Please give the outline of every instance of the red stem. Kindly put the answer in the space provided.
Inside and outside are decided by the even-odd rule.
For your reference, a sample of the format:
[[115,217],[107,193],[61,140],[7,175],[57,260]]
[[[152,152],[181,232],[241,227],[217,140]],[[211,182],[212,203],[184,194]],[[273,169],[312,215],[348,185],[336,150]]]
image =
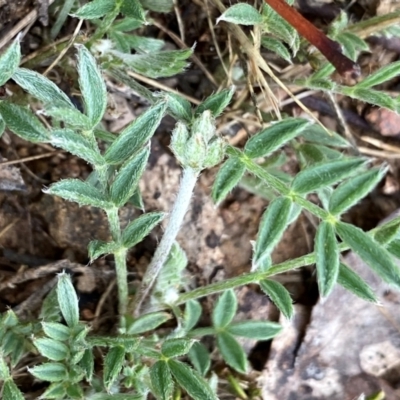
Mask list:
[[301,15],[297,10],[290,6],[283,0],[265,0],[266,3],[272,8],[294,28],[296,29],[298,33],[306,39],[322,53],[335,67],[339,74],[347,78],[357,78],[360,74],[360,70],[359,66],[347,57],[342,54],[340,45],[336,42],[328,38],[323,32],[318,29],[310,22]]

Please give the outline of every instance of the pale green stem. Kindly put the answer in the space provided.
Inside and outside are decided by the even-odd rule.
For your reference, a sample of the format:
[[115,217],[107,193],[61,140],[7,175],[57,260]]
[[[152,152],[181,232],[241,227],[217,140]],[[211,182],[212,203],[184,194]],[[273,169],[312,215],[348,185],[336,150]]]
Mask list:
[[119,298],[118,310],[120,317],[124,316],[127,312],[128,300],[128,281],[126,259],[127,253],[127,249],[122,248],[114,253],[115,265],[117,282],[118,292],[118,300]]
[[118,213],[119,209],[116,207],[106,210],[110,229],[110,232],[112,237],[115,242],[119,242],[121,234],[120,222]]
[[[117,282],[119,306],[118,307],[120,318],[125,314],[127,310],[128,300],[128,283],[127,268],[126,261],[127,249],[121,246],[119,249],[114,252],[115,266]],[[116,243],[120,242],[121,233],[120,222],[118,214],[118,208],[114,206],[114,208],[107,210],[107,214],[110,230],[111,235],[113,239]]]
[[191,168],[184,168],[183,173],[175,203],[174,204],[163,236],[157,248],[152,260],[147,269],[144,276],[140,287],[135,297],[134,312],[135,316],[139,315],[141,306],[144,300],[149,293],[157,277],[166,261],[178,233],[183,220],[190,203],[191,198],[197,179],[199,175],[199,171]]

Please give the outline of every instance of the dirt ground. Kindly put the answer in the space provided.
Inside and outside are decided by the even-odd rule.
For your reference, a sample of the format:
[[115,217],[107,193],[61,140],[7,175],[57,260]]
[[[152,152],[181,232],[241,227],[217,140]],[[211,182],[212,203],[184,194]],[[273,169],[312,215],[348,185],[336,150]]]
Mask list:
[[[400,399],[400,294],[367,276],[382,297],[381,306],[370,305],[338,289],[323,303],[319,302],[314,267],[309,267],[277,277],[291,292],[296,308],[296,317],[291,321],[284,320],[267,298],[254,287],[245,287],[238,291],[240,305],[238,319],[251,318],[278,320],[285,326],[284,333],[270,343],[244,343],[254,371],[240,379],[246,389],[259,382],[265,399],[313,400],[332,399],[356,399],[361,392],[372,395],[383,391],[389,400]],[[92,171],[83,161],[45,145],[30,144],[7,132],[0,138],[0,313],[11,307],[25,318],[35,315],[42,300],[54,283],[55,274],[65,269],[72,272],[80,300],[81,318],[91,323],[95,331],[111,333],[115,328],[117,317],[113,258],[105,257],[88,266],[87,245],[93,238],[107,240],[109,233],[105,216],[97,209],[79,206],[43,193],[43,188],[59,179],[71,177],[85,179]],[[189,258],[188,281],[191,288],[250,271],[251,241],[255,239],[260,218],[269,201],[240,188],[235,189],[217,209],[211,201],[210,194],[216,170],[212,169],[202,174],[178,240]],[[377,161],[385,160],[390,166],[389,174],[371,194],[347,214],[345,219],[368,231],[400,207],[400,116],[340,97],[339,103],[358,146],[377,149],[364,141],[367,136],[383,144],[376,154]],[[146,211],[169,210],[174,200],[181,170],[169,150],[169,135],[174,122],[166,117],[152,141],[151,159],[140,185]],[[213,22],[219,14],[206,0],[182,0],[177,2],[184,24],[186,45],[191,46],[196,42],[195,54],[211,75],[217,76],[219,68],[205,7],[207,2]],[[38,9],[40,18],[33,21],[22,40],[26,58],[46,44],[46,8],[43,0],[14,2],[0,0],[0,39],[32,10]],[[319,27],[325,28],[345,5],[355,22],[400,6],[384,0],[367,0],[355,2],[298,0],[298,9]],[[298,221],[290,227],[273,255],[274,262],[279,262],[312,252],[316,224],[312,216],[303,213]],[[147,102],[127,88],[109,81],[110,102],[116,105],[105,121],[108,128],[115,133],[147,108]],[[165,84],[201,101],[216,88],[194,61],[189,69],[177,78],[161,80]],[[132,287],[137,284],[150,260],[162,232],[160,227],[130,252],[128,262]],[[400,55],[400,38],[382,39],[374,37],[369,40],[373,51],[362,55],[360,62],[364,71],[377,63],[398,60]],[[338,123],[327,99],[316,93],[302,100],[327,127],[338,128]],[[180,34],[175,14],[153,14],[158,25],[148,27],[146,34],[173,43],[170,33]],[[238,122],[229,128],[232,142],[242,145],[246,137],[255,131],[254,126]],[[135,207],[126,206],[120,215],[126,223],[141,214]],[[365,275],[366,268],[353,254],[347,254],[348,263]],[[224,49],[227,32],[219,24],[215,30],[219,44]],[[290,103],[282,111],[295,116],[300,114],[298,107]],[[384,90],[400,93],[400,79]],[[62,34],[68,35],[76,25],[68,20]],[[212,298],[202,302],[206,312],[212,308]],[[32,399],[39,389],[32,385]],[[68,86],[61,76],[60,87]],[[34,68],[41,72],[45,66],[38,65]],[[272,63],[281,63],[268,54]]]

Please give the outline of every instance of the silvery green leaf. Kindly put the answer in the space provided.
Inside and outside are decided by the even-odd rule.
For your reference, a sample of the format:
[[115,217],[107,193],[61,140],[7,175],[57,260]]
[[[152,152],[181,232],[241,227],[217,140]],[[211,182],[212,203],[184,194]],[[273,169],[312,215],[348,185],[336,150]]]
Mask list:
[[109,35],[112,40],[116,45],[115,49],[124,53],[130,53],[131,49],[141,53],[149,53],[159,51],[165,45],[164,41],[158,39],[143,37],[122,32],[113,30]]
[[304,131],[306,127],[310,125],[310,122],[304,119],[296,118],[290,118],[276,123],[269,127],[261,131],[249,139],[246,143],[244,151],[245,155],[252,158],[264,157],[278,149],[297,136]]
[[375,90],[368,88],[359,87],[341,87],[341,92],[346,95],[353,98],[358,99],[365,102],[385,108],[396,111],[396,107],[397,107],[395,99],[389,95],[385,93]]
[[7,328],[16,326],[17,325],[20,323],[18,318],[16,314],[11,310],[7,310],[1,317],[1,326],[3,327],[7,327]]
[[[282,330],[282,326],[277,323],[268,321],[254,321],[250,320],[248,321],[244,321],[231,324],[225,330],[232,335],[237,336],[244,337],[257,340],[269,340],[279,334]],[[270,290],[270,287],[267,288]]]
[[2,354],[0,357],[0,379],[3,381],[10,377],[10,372],[7,364]]
[[71,330],[66,326],[60,323],[56,322],[42,322],[42,327],[44,332],[49,338],[60,341],[66,341],[71,335]]
[[35,346],[41,355],[53,361],[58,361],[65,360],[69,355],[69,351],[67,346],[63,343],[59,341],[53,339],[47,338],[38,338],[33,341]]
[[191,348],[188,354],[189,359],[192,364],[197,371],[203,376],[205,376],[209,370],[211,365],[211,360],[210,355],[206,347],[200,342],[195,342]]
[[217,346],[225,362],[237,371],[244,374],[247,373],[248,367],[248,363],[246,355],[242,347],[230,333],[224,331],[217,333]]
[[320,296],[325,297],[329,295],[335,285],[339,271],[339,250],[333,225],[327,221],[323,221],[318,225],[315,241],[316,266],[317,270],[317,278]]
[[294,179],[291,187],[293,192],[300,194],[304,194],[312,192],[326,186],[334,184],[342,180],[355,173],[361,166],[365,164],[365,159],[359,158],[351,158],[347,159],[342,159],[314,165],[298,173]]
[[45,104],[48,105],[75,109],[75,108],[68,96],[54,83],[43,75],[31,70],[23,68],[19,68],[13,73],[12,79],[20,86],[30,94]]
[[144,23],[146,22],[145,13],[141,4],[138,0],[122,0],[122,4],[120,9],[121,13],[128,17],[136,19]]
[[152,104],[156,102],[156,98],[154,94],[147,88],[126,74],[124,66],[120,66],[119,69],[112,67],[105,71],[118,81],[123,83],[133,90],[136,93],[140,96],[145,98]]
[[215,137],[208,143],[206,155],[203,164],[203,168],[210,168],[220,163],[223,159],[225,155],[225,150],[227,146],[226,141],[219,137]]
[[391,241],[387,247],[387,249],[395,258],[400,259],[400,239],[395,239]]
[[8,129],[23,139],[34,143],[47,142],[49,141],[50,137],[49,133],[36,116],[27,108],[14,104],[2,101],[0,101],[0,113]]
[[234,93],[235,89],[233,86],[229,89],[225,89],[217,93],[211,95],[206,99],[196,108],[195,113],[196,116],[202,114],[205,110],[210,110],[215,118],[219,116],[223,112],[230,102]]
[[153,135],[164,115],[167,106],[166,102],[159,102],[150,108],[125,128],[106,151],[105,156],[106,161],[111,164],[120,164],[128,159],[147,143]]
[[85,373],[86,377],[86,378],[89,382],[92,380],[94,371],[94,360],[93,349],[91,348],[87,348],[84,352],[84,354],[79,364],[83,369]]
[[245,167],[243,163],[239,159],[234,157],[230,157],[220,168],[217,174],[212,190],[212,195],[213,201],[217,204],[221,203],[232,189],[238,184],[242,177],[245,171]]
[[339,11],[341,12],[339,13],[331,24],[328,32],[332,39],[335,39],[337,34],[338,34],[346,28],[349,23],[347,14],[343,11]]
[[2,393],[3,400],[24,400],[24,396],[23,394],[18,388],[14,381],[10,379],[8,379],[4,381]]
[[369,193],[373,190],[373,189],[381,180],[385,175],[389,167],[385,166],[384,167],[372,169],[350,178],[339,185],[333,192],[330,198],[329,207],[330,214],[340,215],[356,204]]
[[359,228],[343,222],[337,222],[336,226],[336,230],[341,239],[357,254],[385,281],[400,287],[400,270],[398,266],[394,264],[389,252],[384,247],[380,245],[372,238]]
[[359,88],[364,88],[364,89],[372,87],[388,81],[391,79],[400,75],[400,60],[389,64],[381,68],[367,77],[361,82],[354,87]]
[[187,354],[195,341],[194,339],[180,338],[176,338],[172,339],[168,339],[164,341],[161,347],[161,352],[165,357],[169,358],[182,356]]
[[60,399],[65,398],[66,395],[67,397],[67,388],[65,384],[65,382],[55,382],[50,384],[47,388],[41,395],[42,399]]
[[50,362],[37,365],[33,366],[35,367],[29,368],[28,366],[27,371],[39,380],[43,381],[52,382],[60,382],[68,378],[68,371],[65,364],[56,362]]
[[109,132],[102,129],[95,129],[94,128],[93,133],[97,139],[101,140],[108,144],[109,144],[113,143],[117,136],[114,134]]
[[302,143],[295,147],[296,151],[299,161],[301,168],[304,169],[308,166],[316,163],[321,162],[325,159],[324,155],[317,146],[309,143]]
[[331,161],[345,158],[345,156],[342,152],[327,146],[323,145],[319,145],[315,144],[314,147],[321,152],[326,160],[330,160]]
[[19,37],[12,42],[12,43],[0,56],[0,86],[4,85],[12,76],[19,65],[21,56],[20,50]]
[[322,80],[327,78],[335,71],[335,67],[331,64],[330,63],[326,63],[315,72],[309,78],[310,81],[318,80]]
[[261,281],[260,282],[260,286],[263,291],[271,300],[282,313],[286,318],[291,319],[294,313],[293,305],[292,304],[292,300],[288,291],[283,285],[276,281],[266,279]]
[[344,264],[340,263],[338,276],[337,281],[340,285],[357,296],[365,300],[376,303],[377,299],[373,291],[369,285],[356,273],[350,268]]
[[89,243],[88,248],[88,252],[91,262],[92,262],[101,256],[114,253],[121,246],[117,243],[113,242],[105,242],[98,240],[94,240]]
[[271,37],[267,36],[263,36],[261,40],[261,45],[267,49],[275,53],[291,64],[292,64],[291,58],[292,58],[286,46],[278,39]]
[[185,303],[185,308],[183,320],[184,320],[184,328],[187,332],[188,331],[192,330],[198,322],[200,318],[202,312],[202,308],[200,304],[197,300],[189,300],[189,301]]
[[143,22],[136,20],[138,19],[130,18],[124,18],[121,20],[117,21],[112,24],[111,32],[119,31],[122,32],[129,32],[139,28],[143,25]]
[[[107,105],[107,92],[105,84],[100,71],[93,56],[82,44],[78,46],[78,63],[79,83],[85,106],[85,112],[89,119],[93,128],[101,121]],[[112,3],[107,0],[107,2]]]
[[83,389],[81,388],[80,383],[69,383],[66,388],[66,392],[68,397],[72,399],[82,399],[84,395],[83,393]]
[[302,132],[301,136],[307,141],[319,144],[336,147],[343,148],[347,148],[351,146],[348,141],[334,131],[329,131],[329,134],[323,127],[318,124],[311,124]]
[[94,0],[87,3],[83,6],[78,9],[72,16],[77,18],[84,19],[88,19],[88,20],[100,18],[114,10],[116,6],[115,1],[105,0]]
[[184,49],[180,50],[161,51],[148,54],[128,54],[115,51],[111,51],[112,54],[123,61],[128,66],[136,72],[154,79],[173,76],[183,72],[188,65],[187,59],[192,55],[194,49]]
[[264,259],[270,255],[275,246],[281,238],[287,226],[292,206],[292,202],[289,198],[283,197],[278,197],[269,204],[261,220],[257,237],[254,249],[253,260],[253,269],[257,268],[262,264]]
[[174,93],[167,93],[166,96],[168,107],[168,113],[176,119],[188,123],[190,123],[192,119],[192,110],[190,102],[179,95]]
[[114,204],[107,199],[104,194],[94,187],[86,182],[81,181],[77,179],[65,179],[51,185],[48,189],[44,190],[45,193],[58,196],[70,201],[76,202],[81,205],[88,205],[104,209],[110,209],[114,207]]
[[74,288],[72,284],[71,279],[69,275],[65,273],[58,274],[57,293],[57,297],[62,316],[63,316],[67,324],[71,328],[76,327],[79,322],[79,310],[78,299]]
[[143,7],[149,10],[156,11],[154,12],[161,13],[167,13],[171,11],[173,6],[173,0],[140,0]]
[[125,359],[125,350],[123,346],[117,346],[111,348],[107,354],[104,360],[104,366],[103,379],[104,385],[108,392],[111,387],[117,379],[120,373],[124,363]]
[[157,225],[162,221],[165,216],[165,214],[161,212],[151,212],[143,215],[137,218],[133,221],[126,227],[122,233],[121,239],[124,247],[128,249],[131,248],[144,239],[154,228]]
[[110,188],[110,198],[116,207],[120,207],[124,205],[137,189],[138,183],[145,169],[150,152],[149,146],[147,147],[139,153],[121,166]]
[[262,22],[262,17],[260,13],[255,8],[248,4],[244,3],[240,3],[234,5],[230,7],[217,19],[217,23],[221,21],[224,21],[236,24],[247,25],[253,25],[258,24]]
[[161,360],[156,362],[151,366],[150,371],[150,378],[152,386],[152,393],[156,398],[158,400],[168,400],[172,398],[173,391],[174,387],[174,383],[166,361]]
[[386,224],[382,226],[380,226],[378,231],[376,231],[373,237],[380,244],[386,245],[389,244],[398,237],[399,237],[400,221],[399,222],[392,224]]
[[167,361],[169,368],[173,375],[177,383],[187,392],[189,396],[195,400],[219,400],[215,394],[211,389],[205,379],[201,377],[201,375],[182,362],[171,359]]
[[39,317],[40,318],[47,321],[52,321],[57,322],[61,320],[61,316],[58,304],[57,293],[56,287],[54,287],[45,298],[42,304],[40,312]]
[[235,315],[237,310],[237,300],[234,291],[230,289],[223,292],[219,297],[212,312],[212,323],[215,328],[222,328],[227,326],[231,322]]
[[155,313],[150,313],[142,315],[131,323],[127,328],[127,334],[133,335],[137,335],[142,333],[156,329],[159,326],[170,319],[171,319],[171,314],[164,312],[153,312]]
[[75,155],[91,164],[96,167],[104,166],[105,162],[96,145],[95,145],[81,134],[76,133],[70,129],[61,129],[52,131],[51,136],[51,144],[56,147],[62,148],[72,154]]
[[180,164],[185,165],[187,158],[187,144],[189,140],[190,135],[189,130],[186,124],[182,122],[178,121],[175,126],[174,130],[172,132],[171,138],[170,147],[177,160]]
[[369,51],[369,47],[364,41],[354,34],[347,32],[342,32],[337,35],[335,39],[337,41],[344,47],[344,54],[348,56],[351,60],[356,61],[360,51]]
[[[188,263],[187,256],[180,246],[175,242],[172,247],[168,256],[167,260],[164,264],[162,269],[158,276],[152,292],[151,302],[153,303],[171,305],[175,303],[179,295],[178,293],[184,282],[183,271],[186,267]],[[185,320],[182,325],[185,330],[187,330]],[[184,319],[186,318],[186,308],[185,310]]]
[[51,117],[60,122],[64,122],[66,126],[79,129],[87,130],[91,130],[91,122],[87,116],[81,113],[78,109],[74,108],[55,107],[45,109],[45,114]]
[[299,36],[296,30],[284,19],[272,9],[269,5],[265,4],[263,8],[263,15],[264,19],[263,24],[263,30],[272,34],[288,44],[292,51],[295,56],[299,48],[300,42]]

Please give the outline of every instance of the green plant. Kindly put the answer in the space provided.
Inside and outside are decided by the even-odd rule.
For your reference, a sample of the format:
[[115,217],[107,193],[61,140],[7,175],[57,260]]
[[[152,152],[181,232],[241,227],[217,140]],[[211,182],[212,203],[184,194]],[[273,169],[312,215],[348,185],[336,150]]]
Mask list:
[[[28,108],[10,99],[0,102],[0,129],[7,128],[22,138],[37,143],[49,143],[85,160],[94,170],[87,180],[68,179],[52,184],[45,192],[80,204],[102,209],[107,216],[111,239],[107,242],[93,240],[88,247],[91,261],[105,254],[114,254],[118,289],[120,322],[117,336],[94,336],[86,325],[79,321],[78,300],[69,276],[64,273],[60,274],[57,286],[46,298],[41,311],[41,321],[21,322],[12,310],[0,317],[0,374],[4,399],[22,399],[23,395],[13,381],[12,370],[28,351],[41,355],[42,362],[28,370],[36,378],[50,384],[40,398],[135,399],[145,399],[150,392],[158,399],[178,398],[181,387],[194,399],[216,399],[215,375],[210,372],[211,359],[206,348],[198,339],[206,335],[215,336],[220,355],[233,370],[244,374],[248,368],[246,356],[235,337],[269,340],[281,331],[280,325],[267,321],[232,322],[238,308],[233,288],[256,282],[288,319],[293,315],[292,300],[284,286],[272,279],[277,274],[315,263],[320,296],[327,297],[337,283],[368,301],[376,301],[373,290],[339,258],[341,252],[351,248],[385,281],[400,287],[400,272],[392,258],[400,255],[400,217],[368,233],[340,220],[342,215],[370,192],[387,172],[385,165],[369,168],[369,159],[344,154],[349,143],[335,132],[329,132],[320,125],[301,118],[284,118],[269,125],[250,138],[242,149],[228,145],[216,132],[215,120],[228,107],[235,89],[225,89],[210,96],[195,108],[181,96],[169,93],[153,93],[128,77],[123,70],[127,67],[151,77],[170,76],[182,71],[193,50],[161,51],[163,42],[127,33],[147,23],[146,15],[139,1],[118,1],[94,0],[75,10],[73,1],[64,5],[77,17],[93,21],[96,29],[85,45],[77,44],[77,70],[84,111],[78,110],[67,95],[50,80],[37,72],[20,67],[20,47],[17,39],[0,57],[0,86],[11,79],[42,104],[47,126]],[[198,177],[202,170],[223,162],[216,177],[211,196],[218,205],[237,184],[247,184],[250,188],[267,187],[270,203],[261,220],[252,258],[252,272],[186,292],[182,288],[182,273],[187,263],[186,256],[175,240],[192,195]],[[171,136],[171,149],[182,168],[182,180],[162,238],[132,303],[129,301],[126,254],[166,217],[162,212],[145,213],[121,230],[119,212],[129,201],[140,206],[139,180],[145,168],[151,150],[149,142],[165,113],[171,115],[177,122]],[[302,86],[346,95],[396,111],[400,111],[400,99],[370,88],[389,80],[399,73],[400,63],[393,63],[380,69],[353,87],[335,84],[329,77],[333,70],[329,64],[323,65],[309,77],[297,82]],[[107,106],[107,91],[99,64],[109,74],[138,90],[152,105],[117,136],[103,130],[100,124]],[[255,9],[239,5],[222,15],[222,19],[237,23],[262,24],[264,34],[274,31],[275,37],[264,36],[261,44],[289,61],[300,49],[300,39],[296,32],[266,6],[261,14]],[[295,221],[303,210],[320,220],[315,239],[315,252],[277,265],[271,262],[271,254],[289,225]],[[342,43],[349,57],[355,59],[359,51],[365,49],[366,43],[347,30],[347,20],[343,14],[332,27],[331,36]],[[202,312],[198,298],[221,292],[212,315],[212,327],[196,328]],[[290,145],[296,151],[301,169],[294,177],[278,168],[285,161],[277,154],[284,145]],[[95,348],[101,348],[105,355],[101,379],[95,372]],[[157,329],[172,318],[175,322],[174,329]],[[312,193],[318,196],[318,202],[312,202],[307,196]],[[181,357],[187,358],[195,368],[182,361]],[[113,43],[102,41],[105,34]],[[55,25],[53,35],[60,29]]]

